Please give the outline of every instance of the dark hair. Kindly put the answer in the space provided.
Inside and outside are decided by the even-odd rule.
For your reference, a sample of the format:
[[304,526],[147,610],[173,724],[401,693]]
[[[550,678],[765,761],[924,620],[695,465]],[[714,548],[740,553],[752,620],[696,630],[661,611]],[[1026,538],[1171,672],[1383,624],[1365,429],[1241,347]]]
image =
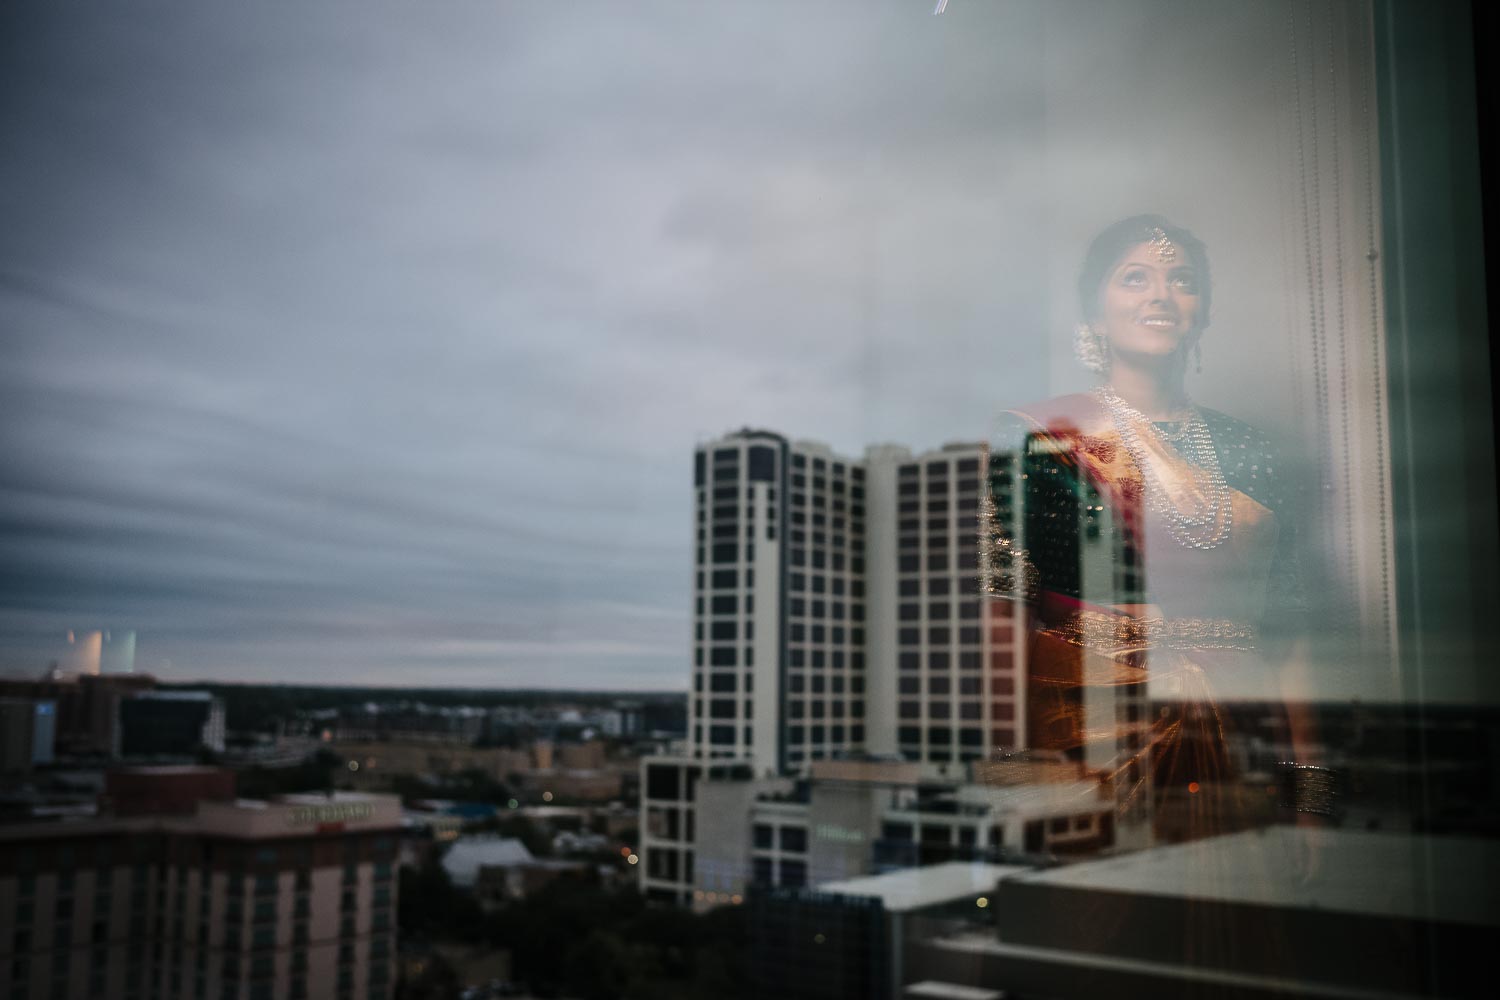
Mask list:
[[1205,245],[1190,232],[1157,215],[1139,215],[1124,219],[1109,226],[1096,236],[1088,250],[1079,276],[1078,289],[1083,318],[1089,321],[1098,315],[1100,291],[1109,274],[1129,249],[1153,238],[1153,230],[1159,229],[1180,249],[1195,272],[1200,300],[1198,326],[1200,330],[1208,325],[1212,293],[1208,258]]

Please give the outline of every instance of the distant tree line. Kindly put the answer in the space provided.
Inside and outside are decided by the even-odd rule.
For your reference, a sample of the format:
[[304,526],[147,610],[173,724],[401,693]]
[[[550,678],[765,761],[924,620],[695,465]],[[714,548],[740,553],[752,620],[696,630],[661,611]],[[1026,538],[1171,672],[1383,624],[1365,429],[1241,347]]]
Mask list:
[[304,713],[328,709],[347,710],[359,708],[369,703],[390,707],[405,701],[439,707],[520,708],[535,709],[564,704],[585,708],[608,708],[621,699],[638,702],[643,706],[686,704],[686,694],[671,692],[635,692],[516,690],[434,688],[345,687],[265,684],[188,683],[158,685],[162,689],[206,690],[225,701],[227,729],[244,732],[274,732],[278,722]]

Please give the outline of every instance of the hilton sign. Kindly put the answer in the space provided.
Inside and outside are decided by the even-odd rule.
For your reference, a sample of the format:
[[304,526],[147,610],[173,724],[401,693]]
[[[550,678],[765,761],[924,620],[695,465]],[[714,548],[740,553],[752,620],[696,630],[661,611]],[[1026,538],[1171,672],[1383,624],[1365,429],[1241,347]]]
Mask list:
[[374,815],[371,803],[331,803],[319,805],[297,806],[291,810],[287,823],[292,826],[315,825],[322,826],[369,819]]

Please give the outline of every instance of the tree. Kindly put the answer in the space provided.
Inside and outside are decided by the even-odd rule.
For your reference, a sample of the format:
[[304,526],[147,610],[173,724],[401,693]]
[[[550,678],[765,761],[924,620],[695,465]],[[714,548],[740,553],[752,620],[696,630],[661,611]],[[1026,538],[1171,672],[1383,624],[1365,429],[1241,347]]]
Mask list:
[[431,951],[422,961],[421,971],[410,981],[398,982],[397,995],[404,1000],[449,1000],[459,995],[461,985],[456,970],[439,954]]
[[[723,908],[701,916],[682,909],[649,906],[634,889],[612,890],[570,880],[557,880],[526,900],[510,903],[487,918],[483,937],[490,944],[513,950],[517,976],[539,994],[632,1000],[673,1000],[704,997],[731,1000],[746,995],[747,978],[742,949],[746,913],[740,908]],[[580,928],[590,928],[583,940],[575,940]]]
[[398,924],[403,937],[413,936],[434,939],[478,940],[482,934],[483,912],[473,896],[453,885],[437,853],[426,858],[420,867],[413,869],[403,867],[400,872],[400,887],[398,903]]

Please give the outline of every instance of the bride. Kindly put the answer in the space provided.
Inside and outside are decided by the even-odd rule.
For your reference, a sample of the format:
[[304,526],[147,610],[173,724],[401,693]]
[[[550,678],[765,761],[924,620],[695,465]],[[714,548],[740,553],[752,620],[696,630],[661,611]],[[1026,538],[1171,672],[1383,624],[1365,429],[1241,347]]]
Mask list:
[[[1273,816],[1277,801],[1247,797],[1231,768],[1217,690],[1283,692],[1304,612],[1286,479],[1266,436],[1249,424],[1195,403],[1186,392],[1185,377],[1209,322],[1212,291],[1206,247],[1190,233],[1159,216],[1136,216],[1111,225],[1094,239],[1081,270],[1078,291],[1083,318],[1075,344],[1079,360],[1100,378],[1094,390],[1008,411],[990,447],[980,531],[983,591],[1018,603],[1026,623],[1027,745],[1076,762],[1082,775],[1097,776],[1115,791],[1117,846],[1145,846],[1149,840],[1195,838],[1242,829]],[[1295,807],[1319,813],[1328,803],[1315,794],[1323,771],[1303,764],[1289,774]],[[1311,756],[1312,733],[1294,706],[1285,721],[1299,761]],[[1157,810],[1169,800],[1178,812],[1169,824]]]

